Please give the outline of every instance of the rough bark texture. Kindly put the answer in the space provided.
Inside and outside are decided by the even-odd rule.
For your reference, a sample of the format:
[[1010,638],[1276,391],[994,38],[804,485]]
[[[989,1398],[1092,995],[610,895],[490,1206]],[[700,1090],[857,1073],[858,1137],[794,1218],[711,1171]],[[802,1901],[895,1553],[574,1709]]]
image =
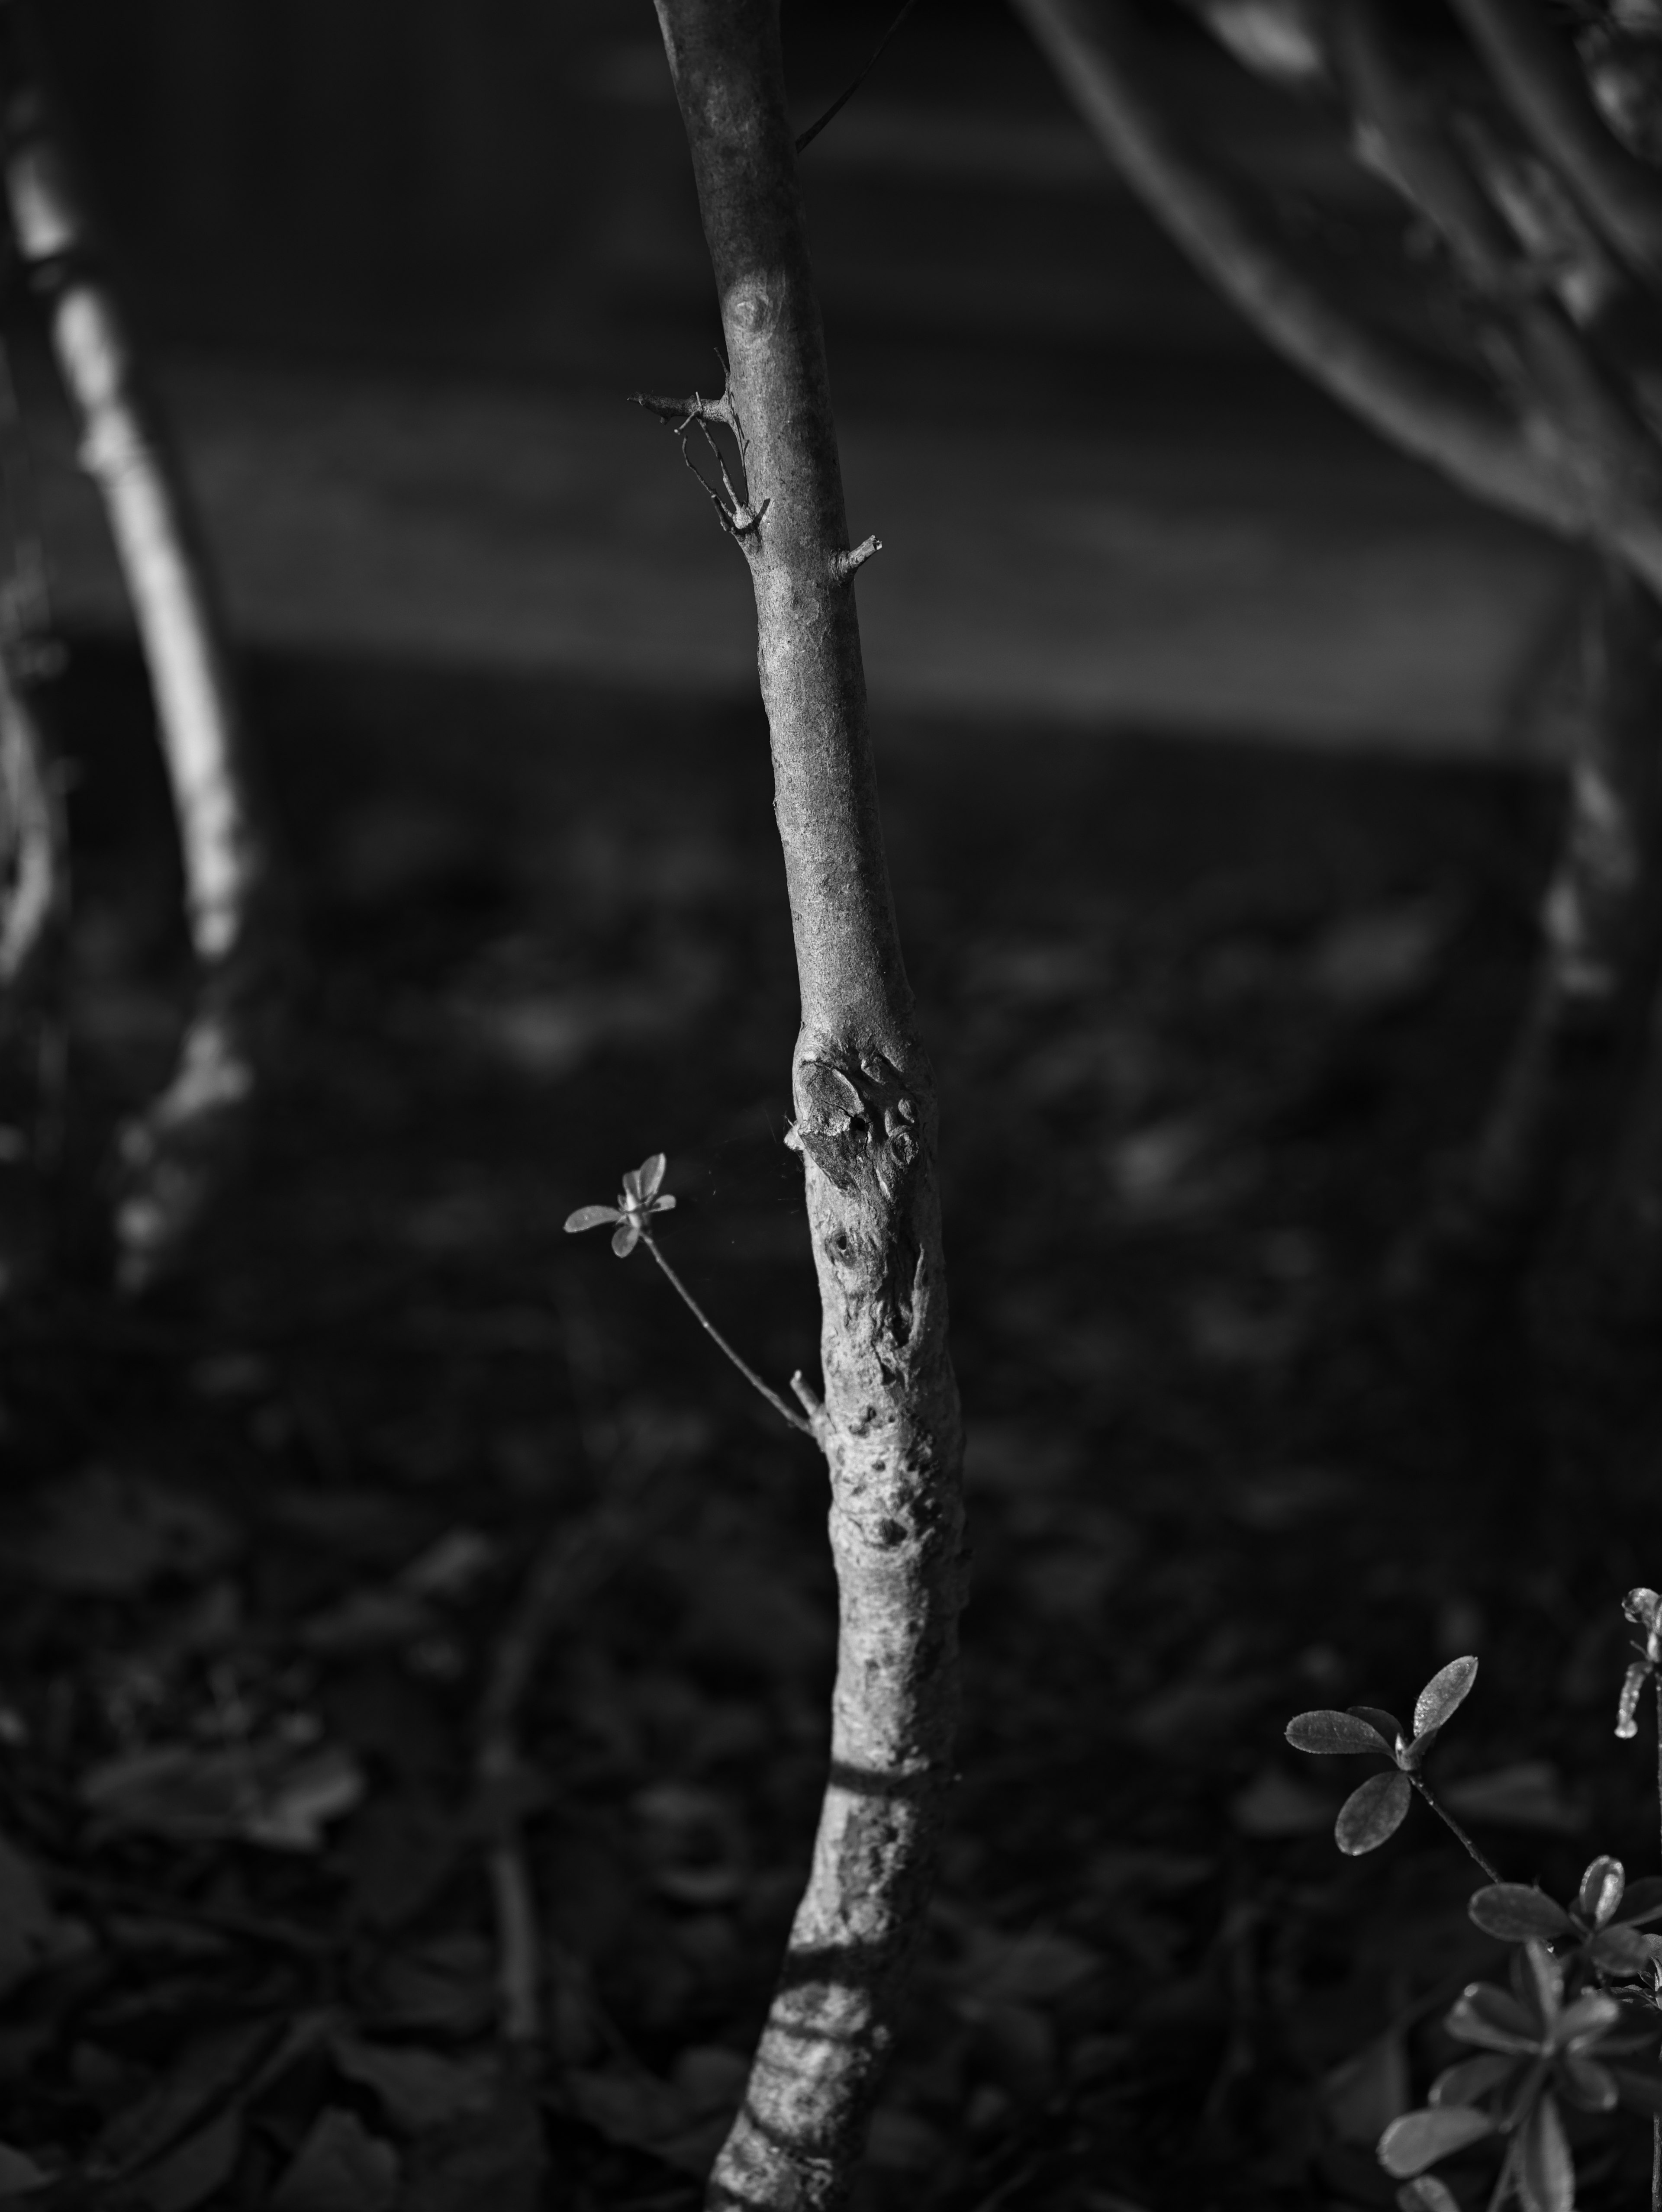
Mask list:
[[34,70],[18,0],[0,0],[0,111],[11,223],[22,260],[48,302],[53,350],[79,421],[82,460],[104,501],[149,669],[180,840],[189,923],[199,970],[198,997],[169,1087],[123,1134],[124,1188],[116,1221],[123,1278],[137,1288],[167,1267],[223,1172],[241,1112],[254,1087],[261,1033],[271,1019],[277,947],[271,857],[254,805],[247,732],[201,548],[179,473],[137,372],[125,318],[100,266],[85,201]]
[[792,1082],[823,1313],[824,1419],[841,1620],[830,1775],[810,1877],[741,2112],[714,2171],[709,2201],[719,2207],[826,2208],[844,2199],[891,2039],[903,1977],[921,1923],[950,1771],[956,1702],[956,1626],[963,1583],[958,1401],[947,1353],[946,1297],[934,1170],[935,1097],[899,950],[882,848],[845,517],[818,306],[812,281],[780,54],[776,0],[656,0],[690,143],[729,356],[728,410],[743,442],[746,483],[727,524],[750,563],[802,1004]]

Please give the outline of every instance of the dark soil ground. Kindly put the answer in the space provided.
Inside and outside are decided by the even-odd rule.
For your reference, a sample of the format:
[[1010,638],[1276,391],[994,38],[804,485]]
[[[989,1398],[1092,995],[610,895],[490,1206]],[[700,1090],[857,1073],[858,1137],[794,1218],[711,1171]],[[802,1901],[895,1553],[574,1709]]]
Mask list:
[[[643,1254],[625,1265],[561,1224],[651,1151],[669,1154],[667,1249],[720,1324],[776,1382],[815,1360],[816,1300],[786,1116],[795,993],[759,715],[546,686],[285,665],[256,670],[255,701],[301,890],[309,975],[246,1177],[186,1285],[134,1311],[67,1290],[14,1313],[4,1357],[8,1477],[0,1735],[0,2184],[38,2206],[690,2209],[740,2084],[806,1863],[823,1768],[835,1617],[817,1459],[719,1360]],[[1639,1356],[1590,1368],[1558,1304],[1470,1330],[1382,1297],[1387,1258],[1480,1111],[1523,991],[1555,798],[1523,776],[1184,743],[916,726],[885,732],[882,763],[903,926],[941,1081],[946,1213],[976,1553],[957,1815],[865,2186],[868,2212],[1137,2212],[1392,2203],[1371,2145],[1453,2050],[1438,2023],[1462,1983],[1504,1962],[1464,1913],[1476,1875],[1422,1807],[1377,1856],[1342,1859],[1330,1830],[1348,1778],[1282,1745],[1293,1711],[1366,1699],[1399,1708],[1452,1655],[1483,1661],[1436,1771],[1503,1871],[1564,1895],[1597,1850],[1655,1868],[1654,1782],[1645,1748],[1612,1740],[1629,1585],[1659,1579],[1654,1416]],[[179,930],[136,665],[83,650],[64,688],[82,883],[72,990],[81,1152],[163,1066],[179,1011]],[[479,1698],[539,1556],[557,1605],[518,1724],[524,1786],[486,1803],[474,1783]],[[519,1832],[535,1887],[546,2055],[503,2060],[490,1850]],[[1640,2201],[1647,2132],[1586,2123],[1583,2204]]]

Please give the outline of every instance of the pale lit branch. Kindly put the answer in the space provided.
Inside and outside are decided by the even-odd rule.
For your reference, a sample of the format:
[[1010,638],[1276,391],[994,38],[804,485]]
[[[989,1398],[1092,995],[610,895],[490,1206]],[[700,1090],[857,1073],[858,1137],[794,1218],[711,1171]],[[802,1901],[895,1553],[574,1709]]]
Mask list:
[[1127,181],[1204,272],[1272,344],[1383,435],[1489,503],[1562,534],[1580,535],[1586,526],[1584,506],[1549,460],[1533,449],[1518,423],[1476,387],[1360,322],[1333,302],[1271,224],[1251,209],[1242,191],[1181,138],[1164,114],[1130,11],[1110,0],[1012,0],[1076,105]]
[[129,1127],[122,1139],[125,1190],[116,1223],[124,1283],[139,1288],[170,1264],[226,1170],[254,1089],[283,964],[271,855],[254,799],[248,743],[224,636],[183,483],[139,374],[125,319],[102,272],[83,195],[31,64],[18,0],[0,0],[0,125],[3,125],[6,192],[19,255],[49,304],[52,346],[79,423],[82,463],[101,491],[149,671],[180,835],[189,927],[199,970],[197,995],[174,1075],[163,1096]]

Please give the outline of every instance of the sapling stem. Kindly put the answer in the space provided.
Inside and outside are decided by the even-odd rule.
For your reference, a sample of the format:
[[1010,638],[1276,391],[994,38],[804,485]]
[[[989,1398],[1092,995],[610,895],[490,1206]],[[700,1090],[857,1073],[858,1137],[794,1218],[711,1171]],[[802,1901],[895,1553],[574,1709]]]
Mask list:
[[708,1316],[696,1297],[660,1250],[649,1231],[642,1228],[639,1238],[698,1322],[740,1373],[791,1426],[818,1443],[819,1435],[810,1419],[795,1411],[752,1369]]
[[1499,1883],[1504,1879],[1499,1870],[1481,1850],[1470,1836],[1433,1791],[1421,1774],[1409,1772],[1409,1779],[1430,1808],[1444,1823],[1470,1856],[1485,1874],[1491,1882]]

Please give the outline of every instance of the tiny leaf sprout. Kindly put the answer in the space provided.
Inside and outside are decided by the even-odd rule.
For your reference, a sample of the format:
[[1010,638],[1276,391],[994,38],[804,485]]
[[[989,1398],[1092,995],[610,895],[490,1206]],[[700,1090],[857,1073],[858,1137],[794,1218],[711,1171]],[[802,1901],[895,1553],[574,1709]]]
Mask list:
[[612,1249],[618,1257],[628,1257],[644,1236],[650,1245],[647,1223],[653,1215],[673,1209],[678,1202],[673,1195],[660,1193],[667,1167],[667,1156],[661,1152],[650,1156],[637,1168],[623,1174],[623,1188],[616,1206],[590,1205],[575,1209],[563,1224],[567,1233],[580,1233],[607,1223],[618,1224],[612,1239]]
[[741,1375],[791,1426],[824,1447],[825,1420],[824,1407],[799,1370],[790,1381],[802,1410],[798,1412],[758,1376],[718,1329],[660,1249],[649,1226],[652,1217],[675,1208],[676,1198],[662,1190],[667,1164],[666,1155],[659,1152],[622,1176],[623,1188],[616,1206],[588,1205],[575,1209],[563,1224],[567,1233],[581,1233],[608,1223],[615,1224],[612,1243],[613,1253],[624,1259],[642,1243],[706,1333]]
[[1411,1733],[1385,1710],[1367,1706],[1311,1711],[1295,1717],[1288,1725],[1285,1738],[1293,1747],[1317,1755],[1379,1754],[1392,1761],[1391,1771],[1369,1778],[1351,1794],[1339,1812],[1335,1826],[1335,1842],[1347,1856],[1360,1856],[1380,1847],[1401,1826],[1416,1791],[1446,1825],[1494,1884],[1499,1874],[1433,1791],[1422,1769],[1443,1727],[1468,1695],[1479,1668],[1476,1656],[1464,1656],[1450,1662],[1426,1683],[1415,1701]]

